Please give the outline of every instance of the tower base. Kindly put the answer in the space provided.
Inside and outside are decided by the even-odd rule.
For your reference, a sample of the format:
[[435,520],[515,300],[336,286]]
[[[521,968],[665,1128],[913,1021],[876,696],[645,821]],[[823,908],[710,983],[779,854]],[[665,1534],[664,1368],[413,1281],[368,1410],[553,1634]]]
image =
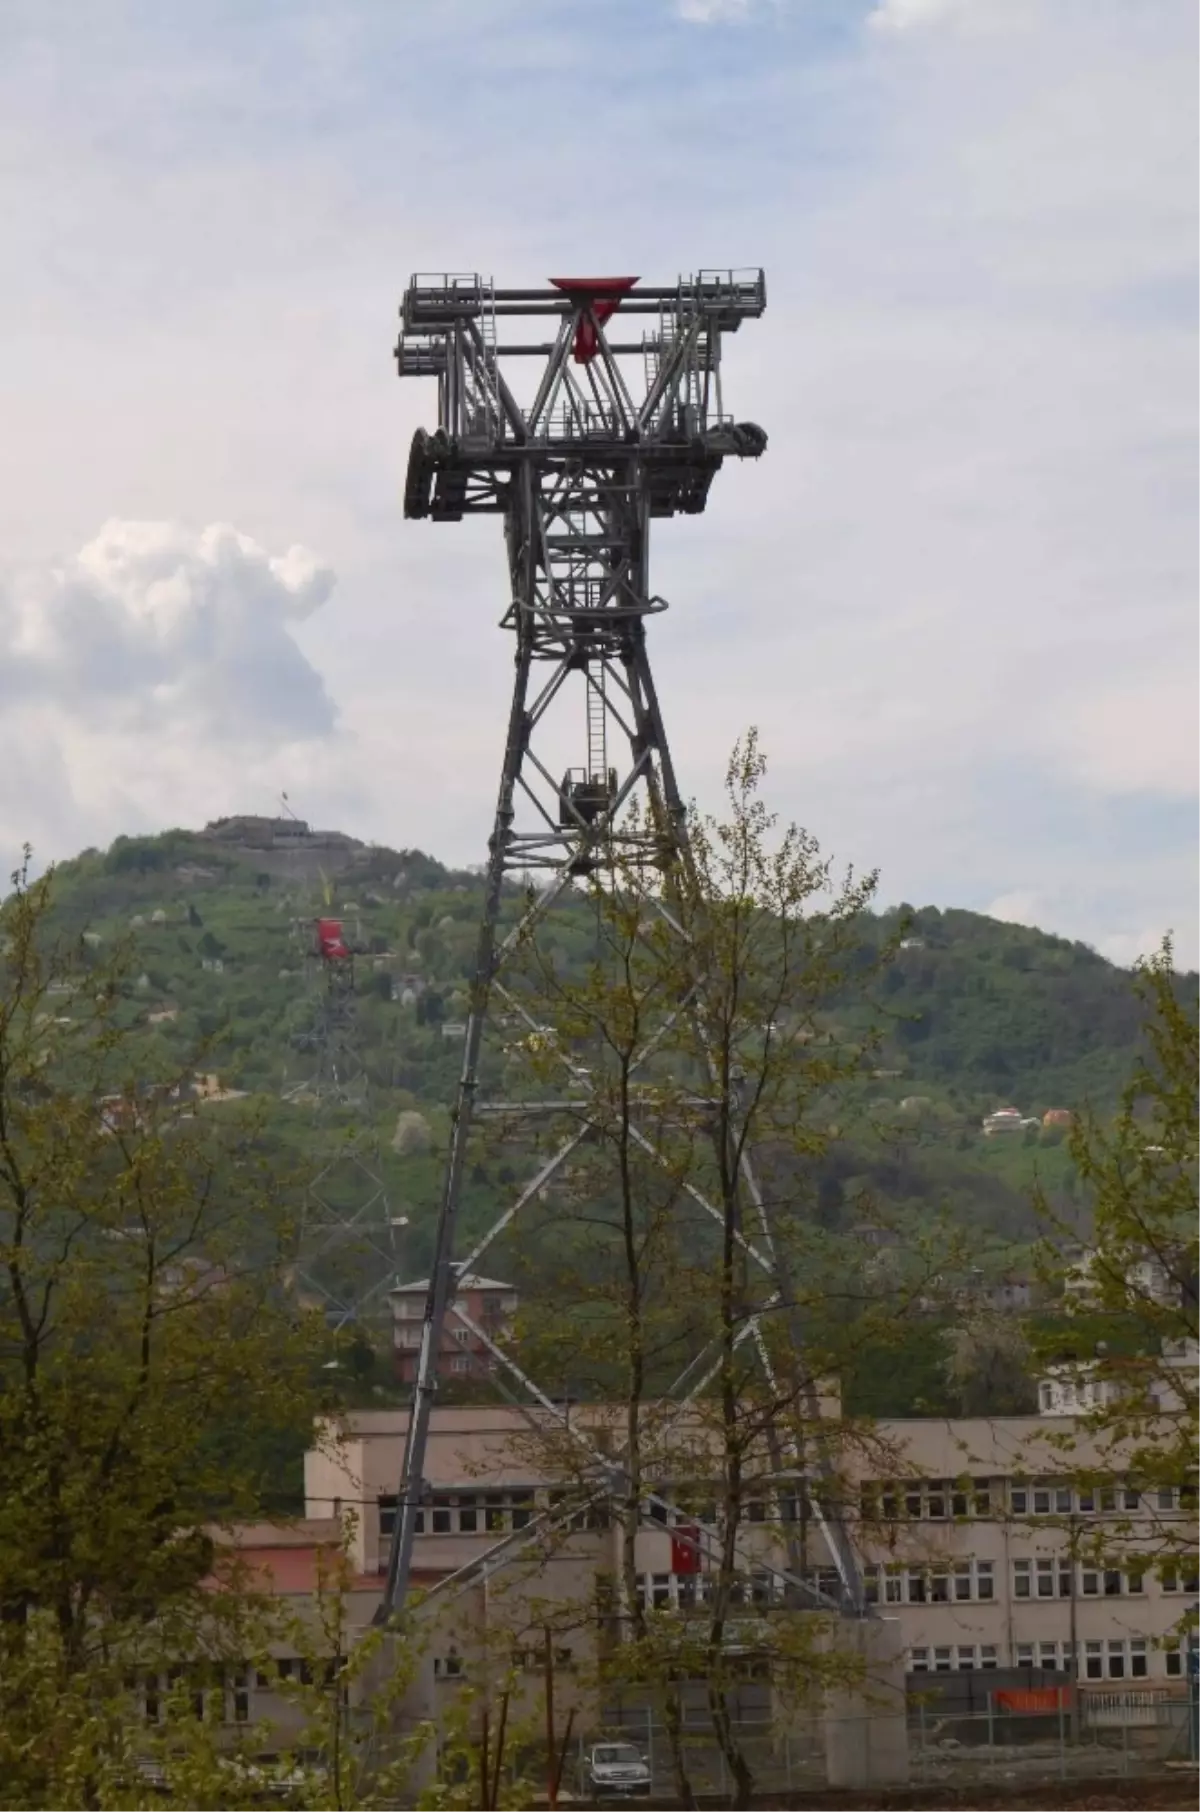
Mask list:
[[909,1752],[905,1682],[905,1650],[896,1623],[879,1619],[846,1620],[840,1623],[830,1637],[840,1653],[856,1655],[862,1664],[861,1680],[828,1693],[824,1721],[827,1785],[858,1790],[907,1784],[909,1777]]

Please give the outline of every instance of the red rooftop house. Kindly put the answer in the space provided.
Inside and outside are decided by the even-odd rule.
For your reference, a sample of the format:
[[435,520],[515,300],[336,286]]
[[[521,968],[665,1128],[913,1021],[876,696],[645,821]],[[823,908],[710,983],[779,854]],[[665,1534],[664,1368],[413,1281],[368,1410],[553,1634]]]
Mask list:
[[[449,1378],[483,1377],[495,1371],[496,1361],[486,1341],[502,1338],[518,1307],[519,1298],[512,1285],[474,1274],[460,1274],[446,1313],[437,1365],[438,1375]],[[389,1292],[392,1308],[397,1377],[404,1383],[414,1381],[421,1342],[429,1279],[397,1286]]]

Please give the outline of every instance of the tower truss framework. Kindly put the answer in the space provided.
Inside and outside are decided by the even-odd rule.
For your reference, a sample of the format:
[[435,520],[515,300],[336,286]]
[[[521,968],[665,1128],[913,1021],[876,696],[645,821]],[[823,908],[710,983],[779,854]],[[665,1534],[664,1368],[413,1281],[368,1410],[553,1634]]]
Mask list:
[[[648,555],[651,520],[703,511],[713,478],[727,457],[758,458],[767,436],[755,423],[737,422],[724,406],[723,339],[765,311],[763,271],[701,271],[669,288],[639,287],[637,278],[558,278],[542,288],[499,289],[477,275],[414,276],[403,298],[399,374],[437,379],[438,427],[413,437],[405,488],[405,516],[453,522],[481,512],[503,515],[510,595],[501,625],[515,637],[515,668],[473,982],[380,1621],[391,1622],[404,1605],[408,1588],[443,1325],[458,1273],[474,1271],[493,1242],[546,1188],[588,1136],[588,1071],[567,1060],[574,1126],[470,1252],[458,1260],[457,1221],[472,1122],[488,1109],[510,1115],[515,1105],[479,1099],[484,1026],[494,1005],[539,1031],[505,981],[505,966],[578,879],[633,865],[661,873],[660,912],[675,936],[687,937],[670,908],[671,888],[687,887],[692,871],[687,820],[647,652],[647,625],[667,604],[651,590]],[[859,1564],[820,1454],[793,1463],[836,1566],[839,1585],[835,1600],[805,1582],[793,1548],[777,1579],[789,1600],[869,1617]],[[771,1361],[758,1318],[766,1308],[784,1315],[792,1348],[804,1342],[767,1204],[748,1154],[741,1169],[756,1228],[743,1247],[764,1275],[766,1295],[742,1329],[771,1379]],[[560,1422],[580,1447],[599,1494],[621,1488],[621,1455],[599,1451],[502,1344],[474,1325],[470,1330],[537,1413]],[[716,1366],[701,1352],[678,1380],[678,1415],[704,1389]],[[506,882],[534,879],[517,925],[501,927]],[[572,693],[575,761],[553,728]],[[508,1540],[474,1563],[485,1572],[509,1553]],[[716,1532],[694,1522],[702,1550],[718,1551]],[[720,1210],[689,1186],[698,1206],[720,1220]],[[638,338],[620,337],[630,319],[644,328]],[[813,1389],[804,1403],[806,1417],[819,1415]],[[652,1159],[653,1141],[634,1131]]]
[[[370,1086],[359,1038],[356,953],[346,927],[325,897],[319,916],[299,915],[293,929],[301,948],[306,995],[305,1022],[294,1040],[304,1073],[284,1090],[284,1099],[312,1113],[319,1154],[306,1182],[297,1245],[295,1276],[300,1291],[319,1304],[329,1326],[335,1333],[349,1326],[387,1320],[387,1292],[398,1278],[397,1232],[401,1223],[393,1213],[371,1116]],[[321,892],[328,897],[332,884],[326,882]]]

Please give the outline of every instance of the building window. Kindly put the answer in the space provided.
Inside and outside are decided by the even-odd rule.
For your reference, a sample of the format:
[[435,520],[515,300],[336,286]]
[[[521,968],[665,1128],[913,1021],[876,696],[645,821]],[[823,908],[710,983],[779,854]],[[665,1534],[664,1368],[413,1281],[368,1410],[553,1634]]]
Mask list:
[[1068,1559],[1038,1559],[1036,1566],[1036,1596],[1042,1599],[1057,1597],[1067,1598],[1071,1597],[1071,1569]]
[[1032,1594],[1032,1564],[1027,1560],[1015,1560],[1013,1564],[1013,1598],[1028,1599]]
[[435,1679],[456,1679],[463,1677],[463,1662],[461,1656],[453,1651],[445,1657],[434,1657],[433,1668]]
[[1183,1655],[1182,1648],[1177,1644],[1164,1650],[1164,1672],[1169,1677],[1181,1677],[1183,1672]]
[[[690,1609],[709,1602],[712,1589],[711,1579],[704,1575],[642,1574],[638,1580],[638,1599],[643,1608],[665,1610]],[[730,1594],[730,1604],[739,1605],[754,1591],[752,1586],[748,1592],[741,1581],[733,1581]]]
[[907,1663],[909,1673],[927,1673],[931,1671],[941,1673],[996,1669],[998,1665],[998,1651],[994,1645],[957,1645],[933,1648],[917,1647],[910,1650]]
[[1085,1567],[1080,1573],[1080,1587],[1082,1596],[1098,1596],[1100,1583],[1098,1571]]
[[450,1363],[450,1368],[453,1373],[460,1374],[470,1373],[471,1365],[471,1358],[469,1354],[460,1353],[453,1356]]
[[[902,1485],[903,1514],[907,1520],[943,1520],[988,1516],[990,1509],[989,1480],[965,1479],[956,1481],[939,1480],[909,1481]],[[864,1521],[896,1521],[901,1513],[901,1501],[896,1485],[885,1481],[868,1481],[861,1487],[860,1514]]]
[[246,1667],[232,1669],[229,1678],[229,1695],[232,1718],[235,1723],[247,1723],[250,1719],[250,1673]]
[[1028,1507],[1028,1492],[1024,1486],[1011,1486],[1009,1494],[1010,1510],[1015,1514],[1026,1514]]
[[451,1335],[454,1342],[460,1346],[468,1346],[471,1342],[472,1336],[470,1330],[464,1327],[456,1327],[451,1330]]
[[1094,1680],[1103,1679],[1146,1678],[1148,1671],[1148,1645],[1145,1639],[1109,1639],[1105,1642],[1088,1640],[1085,1644],[1085,1678]]

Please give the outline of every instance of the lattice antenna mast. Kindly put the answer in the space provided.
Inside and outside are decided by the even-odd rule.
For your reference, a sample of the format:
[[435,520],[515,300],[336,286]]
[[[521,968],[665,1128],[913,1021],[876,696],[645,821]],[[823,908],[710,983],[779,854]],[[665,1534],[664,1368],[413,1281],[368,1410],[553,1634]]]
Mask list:
[[[500,979],[509,957],[578,876],[631,863],[686,878],[691,871],[686,817],[647,656],[646,623],[667,604],[649,588],[648,545],[652,518],[703,512],[711,482],[727,456],[758,458],[767,446],[761,427],[735,421],[723,405],[722,340],[766,308],[763,272],[707,270],[667,288],[639,288],[633,277],[555,278],[544,288],[498,289],[478,275],[416,276],[404,294],[398,372],[437,379],[438,427],[414,435],[406,478],[405,516],[454,522],[482,512],[503,515],[511,592],[502,624],[516,635],[515,681],[502,763],[463,1063],[457,1092],[381,1619],[388,1622],[406,1601],[444,1318],[458,1271],[472,1269],[517,1210],[536,1196],[586,1135],[587,1072],[575,1076],[576,1128],[461,1264],[456,1259],[456,1225],[472,1116],[490,1105],[477,1101],[481,1039],[493,995],[520,1016],[519,1002]],[[828,1493],[812,1480],[812,1502],[841,1579],[837,1607],[853,1617],[868,1614],[858,1559]],[[762,1235],[754,1249],[779,1304],[792,1301],[761,1193],[748,1160],[743,1171]],[[505,881],[540,876],[541,887],[518,926],[501,939],[498,928]],[[497,1362],[548,1415],[561,1413],[504,1349],[477,1330]],[[555,739],[565,700],[585,689],[567,745]],[[638,339],[610,338],[606,328],[617,318],[650,317]],[[704,1354],[685,1373],[694,1394],[707,1380]],[[769,1372],[767,1346],[753,1317],[747,1327]],[[802,1603],[808,1589],[793,1566],[789,1580]],[[793,1310],[788,1330],[797,1351],[803,1342]],[[640,788],[647,809],[625,812]],[[615,1463],[595,1455],[601,1474]]]
[[295,1272],[298,1289],[321,1305],[331,1329],[385,1319],[386,1293],[397,1277],[396,1233],[401,1222],[393,1215],[371,1120],[370,1088],[357,1026],[357,949],[343,917],[336,916],[334,880],[322,869],[320,849],[283,795],[284,814],[298,825],[292,853],[306,875],[301,897],[312,910],[299,913],[294,929],[303,953],[305,1021],[295,1040],[305,1074],[284,1090],[284,1099],[312,1113],[317,1144],[316,1167],[305,1190]]

